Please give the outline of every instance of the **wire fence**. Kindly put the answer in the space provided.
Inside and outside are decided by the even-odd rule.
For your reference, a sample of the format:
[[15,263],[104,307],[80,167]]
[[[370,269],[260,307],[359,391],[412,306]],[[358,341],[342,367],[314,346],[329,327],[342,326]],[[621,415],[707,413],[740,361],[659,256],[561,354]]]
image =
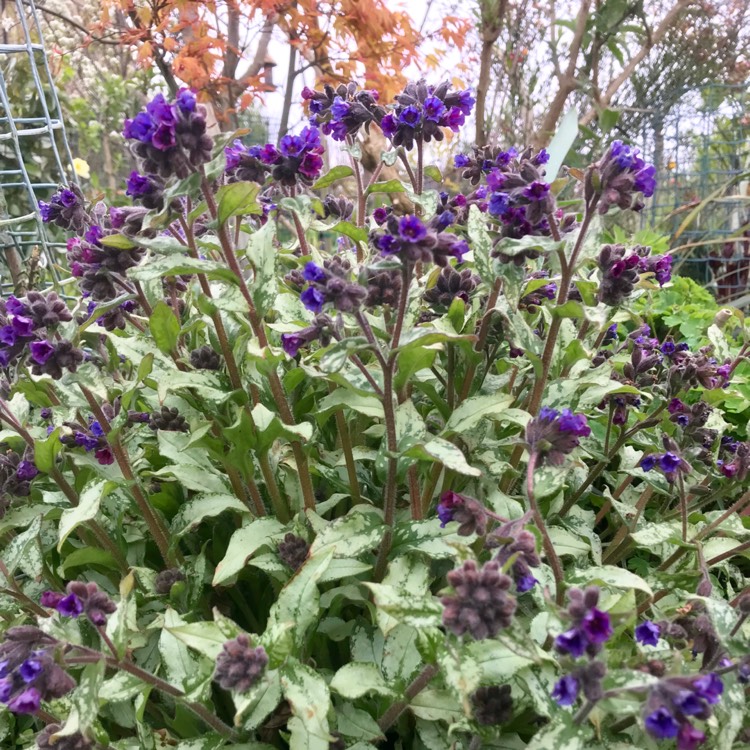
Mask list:
[[737,301],[750,292],[750,182],[750,92],[747,86],[712,86],[704,89],[685,92],[668,112],[650,111],[644,113],[640,142],[643,153],[657,168],[657,191],[642,215],[642,224],[670,235],[680,273],[691,277],[712,291],[719,301]]
[[3,0],[0,4],[3,31],[0,46],[0,244],[3,248],[4,266],[0,283],[4,293],[11,291],[21,283],[31,261],[49,268],[55,280],[59,280],[58,261],[66,246],[50,235],[39,214],[39,201],[47,197],[60,185],[76,180],[61,110],[49,64],[34,0]]

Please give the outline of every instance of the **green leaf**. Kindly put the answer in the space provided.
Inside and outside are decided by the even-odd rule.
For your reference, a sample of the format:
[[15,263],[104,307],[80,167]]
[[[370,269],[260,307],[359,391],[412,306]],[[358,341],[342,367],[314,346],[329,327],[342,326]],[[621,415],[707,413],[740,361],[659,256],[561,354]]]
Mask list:
[[222,281],[236,285],[238,280],[234,273],[222,263],[214,261],[178,256],[170,257],[154,258],[144,265],[128,270],[128,277],[136,280],[145,282],[154,280],[164,276],[175,276],[180,275],[203,274],[209,279]]
[[237,637],[241,632],[240,628],[234,625],[232,621],[224,617],[214,622],[203,622],[191,623],[169,627],[169,632],[192,649],[214,661],[222,650],[223,646],[227,641]]
[[317,190],[327,187],[339,180],[352,176],[354,173],[353,169],[349,166],[343,165],[332,167],[327,173],[323,175],[312,185],[311,190]]
[[310,556],[327,554],[331,550],[335,556],[353,558],[367,551],[378,548],[385,531],[385,527],[381,513],[367,505],[357,505],[345,515],[326,525],[322,532],[316,537],[310,549]]
[[40,472],[49,473],[53,470],[55,462],[55,458],[62,449],[62,444],[59,439],[60,428],[58,427],[44,440],[35,440],[34,445],[34,464]]
[[443,430],[443,434],[464,433],[468,431],[485,418],[502,417],[503,413],[509,408],[513,401],[512,396],[501,394],[496,394],[488,396],[476,396],[468,399],[462,403],[452,413]]
[[329,689],[322,675],[310,667],[294,659],[290,659],[281,671],[281,683],[284,696],[288,702],[293,716],[287,724],[292,733],[289,744],[290,750],[328,750],[330,742],[334,740],[329,731],[328,716],[331,704]]
[[253,300],[260,316],[264,316],[267,311],[271,309],[278,295],[278,284],[276,270],[276,261],[277,251],[274,244],[276,233],[276,223],[269,221],[261,229],[250,236],[246,253],[254,268],[255,276],[251,289]]
[[293,441],[300,440],[309,441],[313,433],[313,426],[308,422],[304,422],[294,425],[283,423],[276,413],[259,403],[252,409],[251,414],[255,424],[258,449],[262,451],[267,450],[279,436],[284,436]]
[[99,242],[104,246],[122,250],[128,250],[136,247],[137,246],[133,239],[122,234],[115,234],[113,235],[106,235],[100,238]]
[[105,670],[105,663],[103,658],[96,662],[86,665],[78,681],[78,686],[72,696],[72,707],[65,725],[50,738],[54,742],[54,738],[69,736],[78,732],[85,734],[95,721],[99,712],[99,690],[103,682]]
[[167,354],[173,351],[178,341],[181,328],[180,323],[171,308],[161,299],[154,307],[151,315],[149,319],[149,326],[154,342],[162,353]]
[[223,559],[217,564],[212,584],[214,586],[223,585],[243,569],[248,559],[259,549],[263,546],[270,545],[282,538],[285,532],[284,526],[274,518],[262,518],[253,521],[233,533]]
[[267,670],[263,675],[259,683],[253,687],[249,693],[235,697],[236,714],[234,720],[235,726],[240,726],[246,731],[252,730],[259,726],[263,721],[277,706],[282,698],[280,675],[277,670]]
[[337,671],[330,683],[331,689],[343,697],[351,700],[355,700],[370,693],[387,697],[393,697],[394,692],[376,665],[369,662],[358,662],[354,661],[346,664]]
[[269,613],[267,627],[283,627],[290,623],[297,647],[302,648],[305,642],[308,630],[316,621],[320,615],[319,601],[320,595],[316,584],[328,567],[333,557],[334,549],[330,548],[318,555],[309,558],[283,588]]
[[351,355],[356,353],[361,350],[369,348],[369,344],[364,336],[351,336],[330,345],[323,351],[320,361],[320,367],[322,371],[328,374],[334,373],[342,369]]
[[618,121],[620,113],[618,110],[606,108],[598,115],[598,122],[601,129],[604,134],[608,133],[614,128]]
[[651,588],[642,578],[627,570],[610,565],[581,569],[575,569],[571,578],[572,582],[588,585],[595,584],[602,584],[623,590],[634,589],[643,591],[653,597],[653,592]]
[[481,471],[469,465],[461,449],[452,443],[441,438],[433,438],[430,442],[413,446],[404,453],[404,456],[442,463],[446,468],[466,476],[481,476]]
[[354,707],[350,704],[345,702],[337,711],[337,729],[343,736],[355,739],[368,741],[373,740],[377,740],[383,736],[377,722],[368,712]]
[[366,582],[364,584],[373,592],[373,596],[376,606],[396,621],[417,628],[424,628],[437,627],[441,624],[442,606],[432,595],[411,595],[389,585]]
[[260,188],[259,184],[252,182],[236,182],[220,187],[216,194],[218,209],[218,222],[221,227],[232,216],[251,214],[261,214],[262,210],[256,201]]
[[557,750],[594,750],[591,743],[592,737],[591,728],[585,724],[581,726],[573,724],[569,713],[557,711],[550,722],[534,735],[527,747],[527,750],[549,750],[553,748]]
[[346,236],[358,243],[367,243],[369,235],[368,230],[364,227],[359,227],[348,221],[343,220],[336,223],[330,230]]
[[69,535],[80,525],[95,518],[98,512],[101,500],[117,486],[114,482],[99,480],[87,485],[81,493],[78,505],[64,510],[61,516],[58,531],[59,540],[57,547],[59,553]]
[[451,724],[461,720],[465,715],[461,706],[452,694],[446,690],[427,688],[413,698],[410,704],[410,709],[416,717],[428,721],[442,721]]
[[193,498],[183,505],[173,519],[171,525],[172,534],[180,536],[197,528],[204,519],[213,518],[226,511],[230,511],[245,514],[249,513],[247,507],[233,495],[206,493]]
[[11,576],[19,567],[25,571],[31,568],[39,568],[38,573],[41,574],[43,563],[39,542],[39,536],[42,525],[42,516],[40,513],[25,531],[13,537],[3,550],[2,558]]
[[470,208],[467,228],[474,252],[474,260],[476,269],[480,277],[486,284],[491,285],[495,282],[496,276],[492,259],[492,240],[487,229],[487,217],[473,204]]
[[443,179],[443,176],[440,169],[434,165],[429,165],[423,169],[425,175],[429,177],[433,180],[438,183],[442,183]]
[[384,413],[382,401],[375,396],[369,396],[350,391],[343,388],[338,388],[320,401],[316,410],[317,414],[322,415],[346,407],[356,412],[375,419],[384,419]]
[[374,193],[403,193],[406,189],[406,185],[396,178],[385,182],[376,182],[367,189],[366,194],[368,195]]
[[187,684],[193,680],[198,670],[198,664],[182,641],[172,634],[169,630],[187,624],[174,609],[168,608],[164,614],[164,627],[160,630],[159,641],[159,652],[161,656],[161,662],[166,672],[166,680],[174,686],[184,690]]

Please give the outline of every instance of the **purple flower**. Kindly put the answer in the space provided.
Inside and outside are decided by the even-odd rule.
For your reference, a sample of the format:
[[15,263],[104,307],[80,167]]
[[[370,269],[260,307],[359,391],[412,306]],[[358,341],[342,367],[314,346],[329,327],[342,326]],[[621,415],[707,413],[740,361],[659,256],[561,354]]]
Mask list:
[[109,446],[105,446],[95,451],[95,457],[97,461],[100,465],[111,465],[114,463],[115,459],[111,449]]
[[690,690],[682,690],[673,698],[673,702],[681,712],[688,716],[693,716],[705,713],[705,703],[700,697]]
[[176,145],[176,136],[174,128],[172,125],[160,124],[154,133],[151,139],[152,146],[158,150],[162,151],[166,151],[172,148]]
[[87,434],[83,432],[78,431],[74,433],[74,440],[76,444],[82,446],[88,452],[99,447],[99,439]]
[[382,119],[380,123],[381,130],[386,137],[391,138],[396,134],[398,127],[396,120],[393,114],[387,114]]
[[330,108],[331,115],[336,120],[342,120],[348,116],[351,109],[351,105],[339,96],[336,96],[333,103]]
[[32,659],[26,659],[20,666],[18,672],[24,682],[28,684],[33,682],[42,670],[43,669],[42,665],[38,660]]
[[0,341],[8,346],[12,346],[15,344],[17,336],[15,331],[11,325],[8,325],[0,327]]
[[457,107],[455,107],[450,110],[448,114],[443,120],[443,124],[454,132],[458,132],[465,122],[465,116],[462,110]]
[[14,682],[13,678],[9,677],[0,678],[0,702],[4,703],[8,702],[12,694],[14,686]]
[[154,192],[155,186],[151,179],[146,175],[141,175],[136,171],[132,171],[127,181],[126,194],[131,197],[137,198]]
[[306,308],[315,313],[319,313],[322,309],[325,299],[324,295],[317,289],[313,287],[308,287],[300,296],[300,298]]
[[11,325],[13,329],[18,336],[27,337],[32,335],[34,330],[34,322],[29,318],[22,316],[13,316],[11,320]]
[[504,216],[510,211],[510,196],[506,193],[496,192],[491,195],[488,208],[490,214],[497,216]]
[[715,673],[711,673],[700,677],[693,682],[693,688],[696,694],[705,700],[710,704],[714,704],[718,702],[724,689],[721,679]]
[[284,350],[288,356],[293,357],[297,355],[300,348],[306,343],[306,339],[304,337],[294,333],[281,334],[281,343]]
[[698,729],[694,727],[688,722],[684,722],[680,728],[676,744],[677,750],[694,750],[706,740],[706,735]]
[[659,466],[666,475],[674,472],[681,466],[681,459],[675,453],[668,451],[661,455],[658,459]]
[[405,125],[412,128],[416,128],[419,124],[421,120],[421,114],[419,110],[416,106],[410,105],[405,108],[399,115],[399,121]]
[[63,595],[57,592],[50,591],[46,591],[41,595],[40,600],[40,604],[44,607],[52,608],[56,608],[59,603],[63,597]]
[[17,479],[24,481],[29,481],[35,478],[40,473],[32,461],[22,460],[18,465],[16,472]]
[[17,695],[8,705],[9,710],[14,713],[23,714],[32,714],[39,710],[41,703],[41,694],[36,688],[30,687]]
[[146,143],[150,142],[156,126],[150,116],[145,112],[139,112],[134,119],[125,119],[123,134],[126,139],[136,140]]
[[60,614],[68,617],[77,618],[83,612],[84,608],[83,603],[79,597],[72,593],[62,598],[61,598],[55,607]]
[[583,632],[588,640],[593,643],[605,643],[611,636],[613,631],[611,625],[610,617],[607,613],[592,607],[583,619],[581,627]]
[[655,454],[650,454],[643,457],[639,463],[640,467],[645,471],[651,471],[654,467],[656,463],[657,457]]
[[557,682],[553,689],[552,696],[558,704],[563,707],[572,705],[577,700],[579,688],[578,680],[572,675],[566,675]]
[[666,707],[662,706],[647,716],[644,723],[647,731],[653,736],[658,739],[670,739],[676,737],[680,728],[678,723]]
[[559,431],[569,433],[579,437],[587,437],[591,434],[591,430],[587,423],[586,417],[582,414],[573,414],[570,409],[564,409],[561,414],[559,420]]
[[550,185],[547,183],[539,181],[534,181],[522,190],[522,195],[531,201],[542,201],[546,199],[550,189]]
[[426,237],[427,233],[426,228],[420,219],[414,215],[408,215],[401,218],[399,222],[398,229],[400,237],[404,240],[412,242],[418,242]]
[[530,574],[519,577],[516,581],[516,588],[519,593],[523,593],[532,589],[538,581],[533,575]]
[[467,89],[457,93],[458,102],[456,106],[466,115],[470,115],[473,107],[475,103],[475,99],[472,95],[471,90]]
[[188,114],[196,110],[196,97],[190,89],[182,88],[179,92],[176,98],[175,103],[184,114]]
[[660,634],[660,627],[656,624],[650,621],[647,621],[642,623],[635,628],[635,636],[637,641],[643,645],[656,646],[658,642]]
[[426,119],[437,123],[446,111],[446,105],[437,97],[431,96],[424,100],[423,108],[425,120]]
[[463,168],[469,165],[470,161],[469,157],[463,154],[459,154],[454,157],[454,166],[457,168]]
[[175,113],[171,105],[165,99],[163,94],[159,93],[155,95],[152,101],[147,104],[146,111],[157,124],[164,125],[173,125],[176,120]]
[[669,413],[673,415],[680,412],[685,411],[687,407],[679,398],[673,398],[669,403],[667,408]]
[[635,174],[634,189],[644,195],[644,197],[649,197],[653,196],[656,186],[656,171],[654,165],[648,165]]
[[376,224],[381,225],[387,220],[388,216],[388,212],[386,208],[381,206],[377,208],[373,211],[373,218]]
[[30,347],[31,356],[34,361],[41,365],[45,363],[54,353],[55,349],[48,341],[44,340],[44,341],[31,342]]
[[310,261],[305,266],[303,272],[303,278],[309,282],[319,282],[324,283],[326,279],[326,274],[324,270],[314,262]]
[[559,635],[555,639],[555,645],[558,651],[569,654],[575,658],[580,658],[584,653],[588,644],[586,636],[578,628],[574,628]]
[[14,295],[10,295],[5,302],[6,310],[9,314],[16,315],[25,315],[27,312],[27,306],[19,300]]
[[394,254],[400,250],[400,244],[393,235],[385,234],[378,238],[377,244],[382,254],[387,255]]

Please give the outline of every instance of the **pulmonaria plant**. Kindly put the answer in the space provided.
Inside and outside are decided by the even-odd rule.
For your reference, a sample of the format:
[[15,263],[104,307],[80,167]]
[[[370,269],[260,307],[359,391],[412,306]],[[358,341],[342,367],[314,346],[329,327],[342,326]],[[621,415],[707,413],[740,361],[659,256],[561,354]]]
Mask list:
[[[68,271],[59,289],[7,295],[0,306],[0,510],[3,634],[0,643],[0,725],[4,746],[78,750],[145,747],[436,748],[710,748],[729,750],[744,743],[750,604],[744,572],[750,455],[747,431],[747,333],[741,314],[724,311],[703,331],[675,310],[659,314],[658,294],[675,295],[666,240],[651,249],[619,227],[617,212],[639,211],[654,191],[654,171],[633,148],[615,141],[590,167],[549,173],[552,154],[517,143],[465,148],[444,181],[433,168],[433,143],[461,130],[473,110],[473,94],[446,83],[417,81],[390,102],[374,91],[345,83],[302,92],[311,120],[275,143],[250,146],[232,137],[218,145],[207,135],[206,114],[192,92],[156,96],[125,123],[124,136],[136,164],[121,188],[130,205],[110,206],[64,185],[41,205],[41,216],[67,245]],[[387,150],[374,165],[358,140],[380,128]]]

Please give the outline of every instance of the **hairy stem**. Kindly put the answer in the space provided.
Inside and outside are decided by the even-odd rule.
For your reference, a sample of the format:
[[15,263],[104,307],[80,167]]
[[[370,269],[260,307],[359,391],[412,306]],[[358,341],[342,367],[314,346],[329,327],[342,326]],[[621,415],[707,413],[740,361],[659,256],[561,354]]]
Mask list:
[[438,673],[438,668],[434,665],[430,664],[425,666],[417,676],[407,687],[404,693],[404,700],[394,703],[390,707],[381,717],[378,721],[378,726],[382,732],[386,732],[398,719],[407,708],[411,700],[423,690]]

